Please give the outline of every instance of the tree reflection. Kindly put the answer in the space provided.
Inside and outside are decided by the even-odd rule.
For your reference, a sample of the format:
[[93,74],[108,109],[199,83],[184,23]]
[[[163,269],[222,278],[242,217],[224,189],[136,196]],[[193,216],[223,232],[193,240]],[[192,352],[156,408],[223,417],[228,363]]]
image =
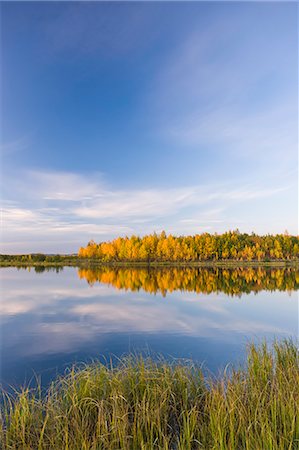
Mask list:
[[113,286],[118,289],[123,289],[133,291],[143,290],[150,293],[161,293],[164,297],[169,292],[179,290],[206,294],[222,292],[229,295],[235,295],[239,296],[244,293],[257,292],[263,290],[276,291],[293,291],[299,289],[299,270],[295,268],[268,268],[264,267],[254,268],[243,267],[237,268],[119,268],[99,267],[101,268],[78,268],[78,275],[80,279],[85,279],[91,285],[97,282],[108,284]]

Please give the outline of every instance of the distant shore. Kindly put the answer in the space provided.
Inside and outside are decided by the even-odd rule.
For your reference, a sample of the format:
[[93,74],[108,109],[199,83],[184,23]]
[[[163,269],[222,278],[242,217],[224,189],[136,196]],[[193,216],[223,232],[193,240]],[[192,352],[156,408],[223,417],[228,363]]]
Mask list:
[[111,261],[107,262],[94,258],[89,259],[66,255],[44,256],[48,259],[40,259],[36,260],[34,258],[24,258],[25,255],[5,255],[4,257],[0,254],[0,267],[34,267],[38,266],[53,267],[98,267],[102,266],[119,268],[117,267],[149,267],[153,268],[172,267],[191,267],[195,268],[206,267],[226,267],[230,268],[239,267],[298,267],[299,270],[299,259],[293,260],[254,260],[250,261],[232,260],[222,260],[184,261]]
[[0,254],[0,266],[46,266],[50,265],[57,266],[96,267],[100,266],[119,267],[242,267],[252,267],[269,266],[278,267],[299,266],[299,236],[290,236],[287,232],[283,234],[261,236],[253,233],[251,235],[234,230],[219,235],[206,233],[189,236],[179,236],[167,235],[164,230],[159,234],[155,233],[143,236],[119,237],[111,241],[97,243],[92,240],[84,247],[80,247],[78,251],[71,254],[51,254],[37,253],[10,255]]

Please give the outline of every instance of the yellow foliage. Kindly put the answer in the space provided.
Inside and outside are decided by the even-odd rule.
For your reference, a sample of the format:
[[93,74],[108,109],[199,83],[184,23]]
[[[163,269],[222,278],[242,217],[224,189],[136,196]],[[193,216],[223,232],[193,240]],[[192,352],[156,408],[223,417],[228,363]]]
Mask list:
[[299,237],[282,234],[273,236],[272,235],[260,236],[253,234],[242,234],[237,231],[232,231],[220,235],[204,233],[200,235],[177,237],[171,235],[167,236],[164,231],[159,235],[153,234],[142,237],[134,236],[123,238],[119,237],[109,242],[104,242],[97,244],[93,241],[89,242],[87,246],[79,249],[78,256],[84,258],[96,258],[106,262],[121,261],[142,261],[146,262],[161,261],[170,261],[174,262],[187,261],[198,261],[237,260],[242,261],[287,260],[299,258]]

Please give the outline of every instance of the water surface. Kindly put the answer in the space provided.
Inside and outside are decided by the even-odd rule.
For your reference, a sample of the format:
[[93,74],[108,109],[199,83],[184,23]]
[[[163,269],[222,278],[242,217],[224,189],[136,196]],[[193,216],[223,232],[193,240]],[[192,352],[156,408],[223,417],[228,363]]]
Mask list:
[[243,361],[247,342],[254,340],[280,338],[298,335],[298,305],[299,271],[294,269],[202,269],[123,269],[113,270],[109,268],[95,269],[59,268],[52,270],[39,267],[25,269],[1,268],[2,288],[2,299],[0,307],[1,323],[1,381],[4,385],[28,382],[34,374],[41,377],[43,383],[47,383],[55,374],[63,372],[67,366],[75,362],[87,362],[93,359],[121,356],[129,352],[142,352],[153,355],[161,354],[167,358],[190,358],[216,372],[228,363],[238,363]]

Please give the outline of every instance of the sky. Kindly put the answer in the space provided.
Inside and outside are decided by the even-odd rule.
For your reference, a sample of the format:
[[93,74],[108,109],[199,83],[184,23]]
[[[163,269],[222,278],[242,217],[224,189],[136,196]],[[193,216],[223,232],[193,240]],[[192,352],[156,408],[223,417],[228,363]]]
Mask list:
[[201,233],[219,233],[237,228],[242,232],[298,234],[298,4],[284,2],[1,2],[1,143],[2,253],[44,252],[49,253],[72,253],[92,239],[98,242],[121,236],[165,231],[177,235]]

